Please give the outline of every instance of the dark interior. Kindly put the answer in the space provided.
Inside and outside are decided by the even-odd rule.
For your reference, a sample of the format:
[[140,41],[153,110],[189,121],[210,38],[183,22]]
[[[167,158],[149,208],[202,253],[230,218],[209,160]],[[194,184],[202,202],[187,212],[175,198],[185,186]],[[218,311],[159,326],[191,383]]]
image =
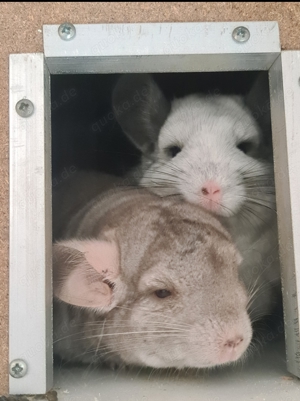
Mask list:
[[[121,175],[138,162],[140,154],[122,132],[113,115],[111,103],[112,89],[120,74],[74,75],[51,75],[52,141],[52,163],[53,179],[58,180],[78,169],[95,170]],[[182,73],[168,73],[154,74],[155,79],[168,98],[179,97],[189,94],[199,92],[218,94],[244,94],[248,92],[259,74],[261,75],[264,86],[268,89],[268,72],[249,71],[243,72]],[[256,93],[252,108],[267,135],[270,135],[270,108],[262,103],[261,94]]]
[[[78,170],[93,170],[122,175],[139,162],[140,153],[125,136],[113,115],[111,100],[112,90],[120,74],[78,75],[71,75],[51,75],[52,141],[52,185],[54,185]],[[270,105],[268,73],[256,71],[244,72],[183,73],[168,73],[154,74],[155,79],[167,98],[181,97],[185,95],[198,92],[216,94],[247,94],[260,75],[261,80],[259,85],[255,88],[250,105],[250,109],[261,127],[266,140],[270,143],[270,149],[272,149]],[[268,330],[282,318],[281,306],[279,312],[267,319],[267,326]]]

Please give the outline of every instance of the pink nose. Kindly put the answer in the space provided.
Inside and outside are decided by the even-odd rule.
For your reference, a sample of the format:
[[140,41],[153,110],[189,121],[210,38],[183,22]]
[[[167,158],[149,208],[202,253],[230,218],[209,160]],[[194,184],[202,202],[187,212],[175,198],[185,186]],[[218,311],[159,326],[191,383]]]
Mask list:
[[219,362],[224,363],[231,362],[236,360],[242,355],[243,351],[243,347],[242,342],[243,344],[244,339],[242,335],[236,335],[226,339],[220,348]]
[[236,336],[235,338],[229,339],[224,343],[224,348],[230,349],[234,349],[235,348],[243,341],[243,337],[241,336]]
[[216,182],[212,181],[207,181],[203,186],[201,189],[202,196],[203,196],[207,199],[214,202],[219,203],[221,199],[221,189],[219,185]]

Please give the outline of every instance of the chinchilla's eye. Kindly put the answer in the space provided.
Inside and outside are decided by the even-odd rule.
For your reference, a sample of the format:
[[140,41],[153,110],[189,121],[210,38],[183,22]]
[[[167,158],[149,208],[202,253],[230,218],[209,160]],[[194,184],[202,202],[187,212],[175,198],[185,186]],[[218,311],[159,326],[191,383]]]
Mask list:
[[165,289],[163,289],[155,291],[155,295],[159,298],[165,298],[171,295],[171,292],[170,291]]
[[249,141],[243,141],[238,144],[237,143],[237,148],[243,152],[243,153],[248,154],[253,148],[253,143]]
[[174,158],[177,154],[181,152],[182,148],[176,145],[175,146],[171,146],[165,149],[166,153],[169,157]]

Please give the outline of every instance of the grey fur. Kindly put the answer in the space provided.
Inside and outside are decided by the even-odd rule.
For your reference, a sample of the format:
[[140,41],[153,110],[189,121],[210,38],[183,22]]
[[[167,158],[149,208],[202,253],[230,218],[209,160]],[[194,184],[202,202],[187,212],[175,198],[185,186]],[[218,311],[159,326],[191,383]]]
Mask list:
[[[120,179],[102,175],[81,173],[73,176],[68,183],[54,189],[54,236],[57,240],[54,246],[54,352],[67,361],[78,361],[90,363],[127,364],[157,367],[211,367],[238,359],[246,352],[252,336],[252,330],[247,308],[249,297],[238,276],[238,265],[241,259],[227,232],[214,216],[196,206],[183,202],[177,197],[161,198],[143,189],[123,188]],[[66,299],[64,289],[76,268],[81,268],[81,282],[76,285],[86,282],[89,298],[97,285],[108,285],[105,291],[112,294],[111,301],[101,308],[94,305],[90,307],[72,306],[58,299]],[[117,248],[119,274],[110,266],[99,274],[92,270],[88,257],[75,247],[85,241],[103,241]],[[155,297],[154,290],[169,289],[173,295],[162,299]],[[230,349],[232,337],[244,339],[234,349]],[[106,188],[105,192],[101,194],[101,188]],[[81,303],[80,293],[76,294]],[[107,185],[110,180],[112,189]],[[84,197],[81,191],[84,186]]]

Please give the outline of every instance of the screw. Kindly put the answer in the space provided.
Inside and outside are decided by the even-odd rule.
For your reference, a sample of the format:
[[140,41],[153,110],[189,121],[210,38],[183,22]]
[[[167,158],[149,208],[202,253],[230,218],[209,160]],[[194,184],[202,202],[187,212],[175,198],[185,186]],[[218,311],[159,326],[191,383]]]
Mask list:
[[15,359],[17,360],[14,360],[10,363],[9,370],[10,375],[15,378],[21,378],[25,376],[27,372],[27,365],[24,361],[20,359]]
[[60,25],[58,29],[58,33],[61,39],[67,41],[71,40],[75,37],[76,33],[76,29],[74,25],[70,23],[64,23]]
[[30,100],[26,99],[21,99],[23,100],[18,101],[16,105],[16,111],[18,114],[20,116],[25,118],[30,116],[33,114],[34,110],[34,106],[32,102]]
[[240,26],[236,28],[235,28],[232,33],[232,36],[235,41],[241,43],[246,42],[248,41],[250,37],[250,33],[248,29],[246,27]]

